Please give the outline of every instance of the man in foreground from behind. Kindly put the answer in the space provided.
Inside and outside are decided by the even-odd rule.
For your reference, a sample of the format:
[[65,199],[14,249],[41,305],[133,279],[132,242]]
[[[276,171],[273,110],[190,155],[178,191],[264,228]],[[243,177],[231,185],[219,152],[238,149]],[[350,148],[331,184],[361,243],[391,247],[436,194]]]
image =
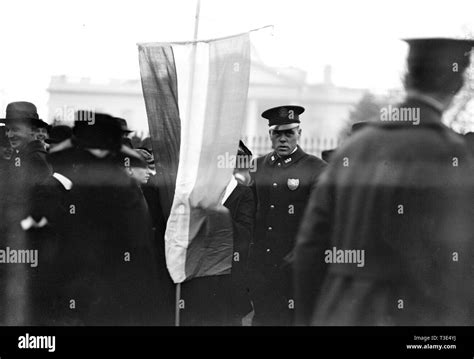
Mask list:
[[409,39],[408,71],[405,81],[407,93],[405,101],[393,110],[408,117],[384,122],[383,111],[380,123],[371,123],[356,133],[334,155],[327,171],[322,176],[317,190],[311,196],[297,240],[295,265],[297,325],[472,325],[473,319],[472,312],[474,299],[472,258],[474,254],[473,204],[473,164],[466,145],[461,137],[441,123],[442,114],[463,85],[463,73],[470,63],[464,54],[469,51],[474,42],[449,39]]

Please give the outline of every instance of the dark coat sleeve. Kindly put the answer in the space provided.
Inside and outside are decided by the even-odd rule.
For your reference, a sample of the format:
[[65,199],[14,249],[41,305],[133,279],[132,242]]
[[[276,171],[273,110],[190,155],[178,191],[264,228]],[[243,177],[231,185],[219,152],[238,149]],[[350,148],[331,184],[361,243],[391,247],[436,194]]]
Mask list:
[[329,248],[332,208],[332,200],[333,192],[328,178],[330,173],[324,173],[320,179],[318,187],[312,192],[303,218],[297,238],[295,249],[294,270],[296,325],[308,325],[310,322],[318,291],[322,284],[326,270],[324,259],[324,251]]
[[248,256],[249,247],[253,232],[255,217],[255,204],[253,192],[249,187],[242,187],[242,196],[235,215],[233,218],[234,237],[239,239],[237,244],[241,259],[242,257],[245,263]]
[[34,186],[39,184],[48,179],[48,178],[52,173],[52,169],[49,163],[47,162],[46,157],[43,153],[39,153],[35,152],[30,155],[27,160],[28,170],[28,179],[31,185]]
[[234,252],[232,266],[232,297],[233,309],[235,316],[244,315],[249,312],[251,308],[248,296],[247,261],[250,243],[252,238],[255,218],[255,211],[254,196],[251,188],[242,185],[238,185],[231,197],[233,197],[231,201],[226,202],[231,214],[233,226],[234,242]]

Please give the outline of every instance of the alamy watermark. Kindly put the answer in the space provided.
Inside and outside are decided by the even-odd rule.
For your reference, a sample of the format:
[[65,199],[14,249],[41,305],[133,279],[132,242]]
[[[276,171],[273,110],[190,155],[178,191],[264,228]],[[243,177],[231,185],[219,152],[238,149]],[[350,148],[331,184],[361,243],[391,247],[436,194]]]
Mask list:
[[79,110],[75,107],[65,105],[65,106],[55,108],[53,115],[55,119],[61,120],[65,122],[75,122],[73,121],[87,122],[88,125],[95,125],[95,109],[81,109]]
[[365,267],[365,250],[355,249],[350,249],[352,250],[346,249],[344,250],[334,247],[331,249],[329,249],[324,252],[325,256],[325,262],[332,264],[355,264],[359,267]]
[[18,341],[18,349],[46,349],[50,352],[55,352],[55,336],[37,336],[26,333],[25,335],[19,336]]
[[255,172],[257,169],[257,161],[252,161],[251,156],[242,156],[226,152],[224,155],[217,155],[217,168],[230,168],[232,169],[237,168],[248,168],[250,172]]
[[399,107],[390,105],[380,109],[380,120],[384,122],[410,122],[414,125],[419,125],[420,121],[420,108],[416,107]]
[[9,246],[4,249],[0,249],[0,264],[30,264],[30,267],[37,267],[38,263],[38,250],[28,249],[11,249]]

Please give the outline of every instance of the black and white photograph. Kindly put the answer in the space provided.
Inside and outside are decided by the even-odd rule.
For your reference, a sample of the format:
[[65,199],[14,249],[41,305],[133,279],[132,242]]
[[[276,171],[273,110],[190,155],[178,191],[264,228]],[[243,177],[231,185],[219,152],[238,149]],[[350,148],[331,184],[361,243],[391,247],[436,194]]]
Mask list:
[[192,337],[271,335],[305,337],[323,350],[348,350],[351,356],[370,350],[380,357],[396,353],[397,357],[474,357],[474,202],[474,3],[470,0],[355,0],[126,0],[2,0],[0,7],[0,279],[0,358],[70,356],[80,350],[72,344],[79,336],[122,352],[133,336],[133,346],[168,345],[165,336]]

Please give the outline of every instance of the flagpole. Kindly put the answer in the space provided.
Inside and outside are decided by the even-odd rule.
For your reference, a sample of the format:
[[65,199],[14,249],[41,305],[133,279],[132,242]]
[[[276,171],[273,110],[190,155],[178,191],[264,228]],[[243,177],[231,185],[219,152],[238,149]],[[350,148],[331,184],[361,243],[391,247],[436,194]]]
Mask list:
[[200,7],[200,0],[197,0],[195,16],[194,36],[193,39],[195,41],[197,41],[199,26]]
[[[175,326],[180,327],[180,311],[181,289],[181,283],[177,283],[176,286],[175,312]],[[194,31],[193,40],[197,42],[199,28],[200,8],[200,0],[197,0],[196,7],[195,16]],[[194,53],[192,58],[191,75],[190,84],[189,86],[190,90],[190,94],[192,91],[194,76],[195,62],[196,52],[195,54],[196,49],[195,48],[196,44],[194,44]],[[191,102],[191,97],[190,95],[188,105],[188,112],[191,107],[192,103]]]
[[180,310],[179,305],[181,294],[181,284],[179,283],[177,284],[176,285],[176,295],[175,304],[176,302],[175,309],[175,326],[180,326]]

